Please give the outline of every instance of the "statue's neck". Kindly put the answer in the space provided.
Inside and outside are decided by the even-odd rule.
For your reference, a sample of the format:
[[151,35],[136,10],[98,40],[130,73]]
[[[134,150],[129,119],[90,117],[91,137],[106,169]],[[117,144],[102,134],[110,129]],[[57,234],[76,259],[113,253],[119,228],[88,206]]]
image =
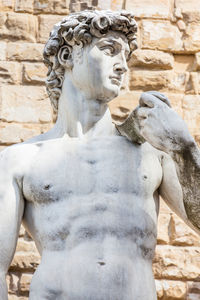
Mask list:
[[103,102],[96,99],[91,99],[84,94],[74,86],[69,76],[65,76],[65,79],[63,83],[62,92],[59,101],[58,113],[58,117],[55,126],[53,130],[56,134],[60,136],[67,135],[70,137],[77,137],[81,138],[94,136],[105,135],[111,135],[113,131],[113,128],[110,111],[106,103]]

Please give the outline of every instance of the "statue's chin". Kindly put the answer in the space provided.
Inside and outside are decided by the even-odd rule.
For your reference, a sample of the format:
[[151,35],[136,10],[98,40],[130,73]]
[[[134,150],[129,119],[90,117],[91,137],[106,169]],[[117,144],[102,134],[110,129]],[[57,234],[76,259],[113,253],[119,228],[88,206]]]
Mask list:
[[104,89],[104,94],[99,97],[99,100],[106,102],[109,102],[115,98],[119,95],[120,87],[116,85],[113,84],[108,87]]

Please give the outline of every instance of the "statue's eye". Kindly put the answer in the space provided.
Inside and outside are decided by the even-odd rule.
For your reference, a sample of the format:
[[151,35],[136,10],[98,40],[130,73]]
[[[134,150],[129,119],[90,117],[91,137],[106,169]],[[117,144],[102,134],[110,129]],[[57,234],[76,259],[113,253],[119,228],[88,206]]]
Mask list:
[[114,47],[110,45],[108,45],[101,47],[101,50],[103,50],[105,54],[109,55],[113,55],[115,51]]

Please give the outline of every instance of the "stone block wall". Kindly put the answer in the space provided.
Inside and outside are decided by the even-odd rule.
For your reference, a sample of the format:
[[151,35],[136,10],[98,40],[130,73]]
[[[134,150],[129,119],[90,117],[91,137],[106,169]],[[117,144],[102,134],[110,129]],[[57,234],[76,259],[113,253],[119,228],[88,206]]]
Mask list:
[[[52,26],[64,16],[70,12],[86,9],[111,9],[115,10],[123,8],[134,11],[138,24],[138,42],[139,46],[129,63],[130,70],[126,76],[120,96],[110,104],[114,122],[121,122],[136,105],[142,91],[153,90],[164,92],[169,98],[174,108],[184,119],[188,125],[191,133],[199,143],[200,140],[200,3],[196,0],[39,0],[0,0],[0,150],[7,146],[24,141],[33,136],[47,131],[52,125],[55,118],[52,112],[51,106],[45,90],[45,83],[46,69],[42,62],[42,51]],[[190,300],[200,299],[200,238],[189,228],[162,202],[161,205],[158,226],[158,240],[153,267],[156,280],[158,299],[167,300],[185,299]],[[29,284],[33,273],[39,263],[40,259],[34,244],[22,227],[20,231],[17,249],[7,277],[10,300],[23,300],[28,299]]]

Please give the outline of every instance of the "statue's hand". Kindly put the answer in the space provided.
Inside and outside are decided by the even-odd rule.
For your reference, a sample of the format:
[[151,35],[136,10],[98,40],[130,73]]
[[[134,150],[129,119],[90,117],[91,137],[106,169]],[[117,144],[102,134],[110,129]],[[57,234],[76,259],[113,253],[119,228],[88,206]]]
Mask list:
[[175,151],[181,151],[188,145],[193,141],[193,139],[189,132],[186,124],[171,107],[168,99],[162,93],[154,92],[146,92],[141,95],[139,102],[139,106],[136,110],[136,113],[139,124],[140,134],[143,138],[153,146],[158,149],[166,152]]

